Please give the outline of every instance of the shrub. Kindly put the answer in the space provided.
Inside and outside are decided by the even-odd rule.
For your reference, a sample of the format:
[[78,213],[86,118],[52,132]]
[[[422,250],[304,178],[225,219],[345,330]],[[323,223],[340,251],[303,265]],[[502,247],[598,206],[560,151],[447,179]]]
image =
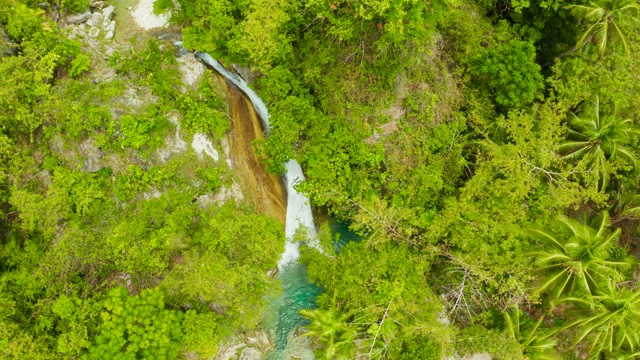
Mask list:
[[541,68],[535,61],[535,47],[531,43],[518,40],[512,40],[494,49],[490,49],[476,56],[472,60],[470,70],[471,74],[480,87],[490,92],[497,104],[509,108],[519,108],[532,102],[538,92],[543,86],[543,78],[540,72]]

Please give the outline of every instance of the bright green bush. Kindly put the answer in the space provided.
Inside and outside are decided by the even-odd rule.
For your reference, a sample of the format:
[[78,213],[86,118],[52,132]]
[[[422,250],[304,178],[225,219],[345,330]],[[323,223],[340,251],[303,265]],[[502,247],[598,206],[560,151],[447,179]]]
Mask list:
[[100,315],[102,321],[99,327],[99,332],[85,359],[148,359],[169,360],[178,358],[181,340],[183,336],[181,327],[182,313],[176,311],[165,309],[162,293],[156,289],[143,290],[139,295],[130,296],[124,288],[117,287],[110,290],[108,297],[103,303],[103,310]]
[[519,108],[531,103],[543,86],[543,78],[540,72],[541,68],[535,61],[535,47],[531,43],[518,40],[511,40],[506,43],[495,48],[487,50],[473,57],[470,68],[470,72],[478,86],[490,92],[496,104],[508,108]]
[[68,74],[72,77],[76,77],[89,70],[90,66],[90,60],[87,56],[83,54],[79,54],[71,63],[71,67]]

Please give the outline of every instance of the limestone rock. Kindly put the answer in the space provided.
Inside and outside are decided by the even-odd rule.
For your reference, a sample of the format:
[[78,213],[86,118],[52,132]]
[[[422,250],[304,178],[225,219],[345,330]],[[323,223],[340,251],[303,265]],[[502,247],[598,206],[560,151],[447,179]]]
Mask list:
[[93,139],[90,138],[79,144],[80,153],[83,158],[83,170],[91,173],[96,172],[103,168],[101,160],[102,156],[102,152],[94,143]]
[[7,56],[13,56],[17,54],[17,45],[13,43],[8,35],[7,35],[2,27],[0,27],[0,54],[3,54]]
[[176,60],[179,62],[179,68],[182,74],[182,80],[185,85],[190,86],[194,86],[200,77],[204,74],[205,70],[205,66],[199,61],[195,57],[193,53],[188,53],[180,57]]
[[260,350],[263,352],[267,352],[269,350],[273,349],[274,345],[270,340],[267,332],[263,331],[255,331],[254,333],[246,336],[245,338],[245,342],[247,345]]
[[100,32],[100,28],[96,27],[92,27],[89,31],[88,33],[90,37],[97,38],[99,36]]
[[92,17],[92,13],[88,10],[87,9],[84,13],[73,15],[68,16],[66,19],[66,23],[68,24],[77,25],[83,23],[87,21]]
[[114,33],[111,29],[111,31],[108,31],[105,36],[105,39],[112,39],[114,35]]
[[492,356],[490,354],[486,353],[477,353],[475,354],[469,355],[464,359],[473,360],[491,360],[492,358]]
[[[181,127],[176,114],[168,117],[169,121],[176,126],[175,136],[165,139],[165,146],[158,149],[158,154],[161,161],[165,162],[174,154],[182,153],[186,150],[187,146],[186,142],[182,138],[180,134]],[[205,206],[209,204],[203,203],[201,200],[201,205]],[[209,201],[213,201],[206,195]],[[135,95],[135,91],[133,94]]]
[[114,20],[111,20],[105,27],[105,31],[108,32],[114,32],[115,30],[115,25],[116,25]]
[[263,359],[263,355],[259,350],[252,347],[245,347],[242,352],[240,356],[240,360],[261,360]]
[[205,207],[209,206],[214,203],[214,202],[209,195],[206,194],[198,197],[197,196],[197,200],[199,204],[199,206],[204,208]]
[[86,21],[87,25],[91,27],[98,26],[102,23],[102,17],[101,13],[97,12],[95,12],[91,14],[90,18]]
[[112,15],[114,11],[114,7],[113,6],[109,6],[105,8],[104,8],[102,12],[102,17],[106,23],[108,21]]
[[104,1],[91,1],[90,6],[90,8],[99,10],[103,9],[105,5]]
[[166,27],[168,26],[168,22],[170,18],[170,13],[164,13],[157,16],[154,12],[154,0],[139,0],[136,7],[132,12],[132,15],[136,23],[141,29],[146,30],[150,30],[155,28]]
[[206,136],[205,134],[200,133],[196,133],[193,137],[192,146],[199,158],[203,160],[203,154],[205,154],[212,158],[213,160],[218,161],[219,159],[219,154],[217,150],[213,146],[210,140]]
[[212,311],[219,315],[224,315],[225,313],[225,309],[224,305],[215,302],[211,302],[208,304],[208,308]]
[[267,272],[267,276],[272,280],[276,278],[279,272],[279,270],[276,266],[275,268],[269,269]]
[[228,360],[237,359],[240,352],[247,345],[243,341],[236,336],[234,336],[224,341],[220,347],[217,356],[214,358],[217,360]]
[[213,198],[214,201],[220,204],[224,204],[228,199],[233,199],[237,202],[241,202],[244,198],[242,191],[239,184],[235,180],[230,188],[224,184],[217,194]]

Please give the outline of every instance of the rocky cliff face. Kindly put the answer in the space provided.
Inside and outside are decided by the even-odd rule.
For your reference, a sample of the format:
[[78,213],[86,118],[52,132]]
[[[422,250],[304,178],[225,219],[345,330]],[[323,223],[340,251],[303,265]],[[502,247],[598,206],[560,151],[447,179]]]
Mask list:
[[227,83],[220,75],[219,80],[225,84],[230,116],[233,120],[231,130],[228,136],[233,170],[241,180],[242,186],[249,199],[255,206],[258,211],[268,216],[276,218],[284,224],[286,215],[285,192],[281,178],[267,173],[264,167],[255,153],[252,145],[253,141],[264,137],[263,131],[260,120],[249,99],[231,84]]

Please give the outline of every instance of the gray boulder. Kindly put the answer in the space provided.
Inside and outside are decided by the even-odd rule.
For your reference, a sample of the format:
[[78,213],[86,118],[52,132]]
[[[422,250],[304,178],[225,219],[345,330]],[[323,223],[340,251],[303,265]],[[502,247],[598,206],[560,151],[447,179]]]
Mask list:
[[89,10],[87,10],[83,13],[79,14],[71,15],[66,18],[66,23],[69,24],[77,25],[85,22],[91,18],[92,14]]

